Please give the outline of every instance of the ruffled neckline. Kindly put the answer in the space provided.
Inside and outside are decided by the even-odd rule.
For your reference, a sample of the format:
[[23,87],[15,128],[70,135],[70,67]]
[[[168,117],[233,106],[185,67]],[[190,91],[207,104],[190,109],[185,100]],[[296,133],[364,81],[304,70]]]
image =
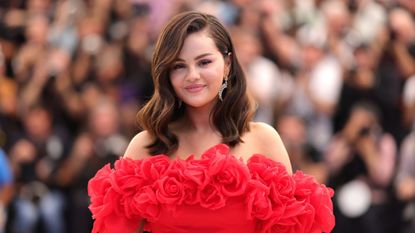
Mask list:
[[167,209],[174,212],[177,206],[186,205],[199,205],[207,209],[215,210],[225,206],[229,198],[243,196],[247,207],[247,219],[257,219],[258,232],[284,232],[271,230],[278,229],[292,228],[292,232],[330,232],[334,225],[334,218],[331,199],[334,191],[322,184],[318,184],[314,178],[298,171],[293,175],[289,174],[283,164],[272,160],[261,154],[253,154],[246,163],[231,154],[228,146],[224,144],[218,144],[208,149],[196,160],[193,155],[183,159],[177,157],[173,159],[163,154],[157,155],[139,160],[135,160],[128,158],[122,158],[116,161],[113,168],[108,164],[98,171],[94,178],[89,181],[88,192],[91,199],[90,209],[95,220],[93,232],[131,232],[135,230],[140,219],[145,219],[150,222],[157,222],[161,209]]

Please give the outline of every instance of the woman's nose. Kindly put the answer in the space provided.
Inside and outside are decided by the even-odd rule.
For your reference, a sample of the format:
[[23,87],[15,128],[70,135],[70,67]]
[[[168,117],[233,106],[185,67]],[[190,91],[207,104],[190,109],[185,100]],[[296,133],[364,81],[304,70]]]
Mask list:
[[199,79],[200,77],[200,75],[198,71],[195,67],[190,66],[188,70],[188,72],[186,76],[186,80],[191,81],[189,82],[193,82]]

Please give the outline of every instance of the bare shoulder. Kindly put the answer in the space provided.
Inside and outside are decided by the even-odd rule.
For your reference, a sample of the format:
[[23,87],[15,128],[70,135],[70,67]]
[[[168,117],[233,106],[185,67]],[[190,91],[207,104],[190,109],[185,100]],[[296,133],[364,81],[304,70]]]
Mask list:
[[250,125],[250,131],[252,140],[255,144],[256,150],[261,154],[268,157],[273,160],[284,164],[288,171],[292,173],[291,163],[287,152],[285,147],[277,131],[271,126],[265,123],[257,122],[251,122]]
[[153,142],[154,138],[148,131],[144,130],[133,137],[128,146],[124,154],[124,157],[128,158],[137,159],[142,159],[150,156],[149,150],[145,147],[148,145]]
[[256,136],[263,136],[265,137],[274,136],[278,135],[277,131],[271,126],[269,124],[261,122],[250,122],[250,129],[252,133],[256,134]]

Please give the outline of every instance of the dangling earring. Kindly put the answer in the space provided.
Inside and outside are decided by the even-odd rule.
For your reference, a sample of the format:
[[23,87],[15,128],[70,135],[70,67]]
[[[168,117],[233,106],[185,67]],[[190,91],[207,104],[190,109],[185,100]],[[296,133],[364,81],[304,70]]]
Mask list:
[[178,100],[178,108],[181,108],[182,106],[182,100],[178,99],[177,102]]
[[224,79],[225,81],[220,88],[218,95],[221,102],[223,102],[223,96],[222,98],[223,91],[227,88],[228,84],[228,79],[227,77]]

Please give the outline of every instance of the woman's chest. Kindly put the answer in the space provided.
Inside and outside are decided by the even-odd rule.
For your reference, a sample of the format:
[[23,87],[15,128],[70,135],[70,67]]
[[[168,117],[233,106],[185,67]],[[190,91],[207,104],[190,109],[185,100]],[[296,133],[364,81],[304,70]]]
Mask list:
[[[184,160],[193,155],[195,159],[199,159],[204,153],[218,144],[223,143],[220,137],[206,137],[198,135],[200,136],[187,137],[183,137],[179,138],[179,144],[178,148],[174,153],[170,154],[170,158],[179,158]],[[248,134],[243,136],[241,142],[234,146],[230,148],[230,154],[235,155],[238,159],[242,159],[246,163],[253,154],[261,154],[261,152],[257,146],[254,139]]]

